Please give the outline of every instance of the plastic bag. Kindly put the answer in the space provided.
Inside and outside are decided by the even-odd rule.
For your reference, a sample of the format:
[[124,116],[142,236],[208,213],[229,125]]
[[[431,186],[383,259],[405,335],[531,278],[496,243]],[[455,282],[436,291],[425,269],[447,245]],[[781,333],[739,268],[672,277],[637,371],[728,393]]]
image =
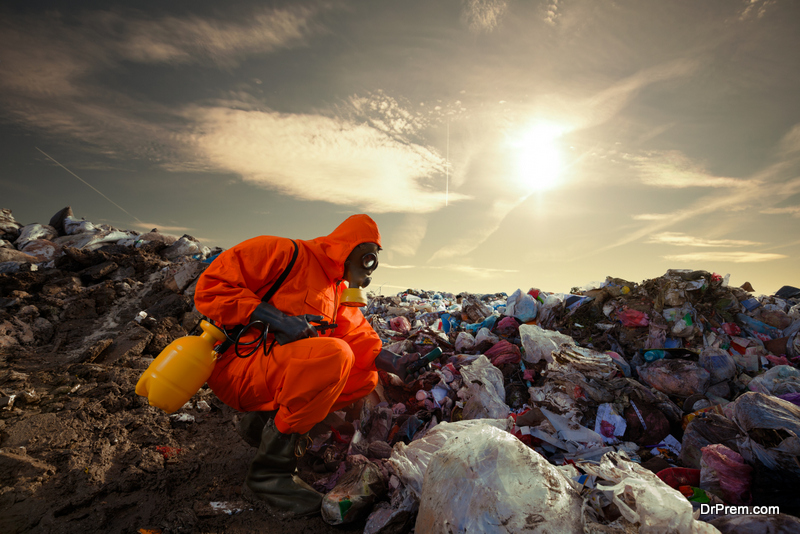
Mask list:
[[789,393],[800,393],[800,370],[791,366],[785,365],[779,365],[768,370],[762,375],[756,377],[748,383],[748,388],[752,391],[778,396]]
[[710,383],[714,384],[733,379],[736,375],[736,364],[732,356],[726,351],[722,349],[711,347],[706,347],[701,353],[698,364],[710,373]]
[[492,334],[489,328],[484,327],[479,329],[475,337],[475,344],[476,346],[480,344],[485,341],[487,341],[493,345],[499,342],[499,339],[496,335]]
[[800,519],[786,514],[768,515],[726,515],[712,520],[708,523],[714,526],[722,534],[795,534],[800,531]]
[[519,348],[515,345],[506,340],[501,340],[483,354],[490,359],[491,363],[496,366],[507,363],[519,363],[521,359],[521,354]]
[[780,491],[797,494],[800,483],[800,465],[797,460],[800,451],[800,408],[789,402],[776,397],[748,391],[733,403],[734,420],[745,433],[737,441],[738,451],[747,462],[755,467],[753,496],[765,491]]
[[514,422],[512,418],[507,419],[495,419],[467,420],[452,423],[442,422],[419,439],[407,445],[399,441],[395,446],[391,456],[388,461],[392,469],[401,482],[411,490],[417,499],[421,495],[424,476],[433,455],[451,439],[474,432],[473,428],[491,426],[500,430],[507,431],[513,430]]
[[723,444],[734,451],[738,451],[737,439],[739,438],[740,430],[734,422],[723,416],[715,413],[697,415],[688,425],[684,433],[679,461],[685,466],[696,469],[700,467],[702,448],[714,444]]
[[702,450],[700,481],[700,488],[714,493],[727,502],[736,505],[745,505],[750,504],[751,500],[750,488],[752,479],[752,467],[744,463],[742,456],[721,444],[705,446]]
[[475,338],[468,332],[459,332],[456,339],[455,344],[455,348],[457,352],[463,352],[472,349],[475,344]]
[[542,413],[557,432],[557,437],[564,441],[571,441],[579,443],[594,443],[603,444],[603,439],[600,434],[576,423],[563,416],[551,412],[544,408],[540,408]]
[[386,485],[379,467],[362,457],[358,463],[350,468],[331,491],[322,498],[321,513],[324,520],[331,525],[349,523],[355,520],[362,514],[370,510],[374,502],[386,492]]
[[[623,517],[620,530],[628,533],[631,525],[639,523],[638,532],[642,534],[658,534],[666,532],[680,534],[689,534],[701,532],[716,532],[713,528],[704,523],[694,520],[692,505],[681,493],[670,487],[652,472],[629,460],[625,454],[609,452],[602,457],[599,465],[578,461],[578,467],[590,474],[614,484],[610,486],[597,484],[597,489],[603,492],[608,500],[615,503]],[[587,514],[587,507],[584,507],[583,516],[586,531],[591,531],[592,516]]]
[[464,401],[463,414],[463,419],[479,419],[483,418],[496,419],[507,417],[511,410],[505,403],[505,391],[502,372],[490,362],[484,355],[480,355],[474,362],[460,369],[464,385],[458,392],[458,396]]
[[641,379],[654,388],[668,395],[687,397],[696,394],[703,394],[709,386],[710,374],[696,363],[686,360],[680,360],[660,359],[639,367],[637,370]]
[[614,409],[612,404],[608,403],[603,403],[598,408],[594,431],[602,436],[605,443],[609,444],[618,442],[618,438],[624,435],[627,427],[625,419],[618,414]]
[[522,289],[518,289],[508,297],[505,311],[505,315],[511,316],[515,317],[524,323],[532,320],[536,318],[538,311],[539,303],[530,295],[526,293],[522,293]]
[[544,329],[536,325],[528,325],[524,324],[519,327],[520,335],[523,347],[525,351],[523,358],[525,362],[533,364],[537,363],[543,358],[548,362],[553,362],[552,351],[557,350],[562,343],[574,344],[574,340],[569,336],[562,334],[558,332]]
[[402,334],[406,334],[411,328],[411,324],[409,320],[404,316],[398,316],[390,320],[389,324],[391,329]]
[[649,319],[646,313],[637,310],[629,309],[624,309],[624,310],[617,312],[617,317],[621,322],[624,327],[644,327],[649,325]]
[[452,439],[432,457],[424,479],[419,512],[415,527],[416,533],[446,533],[495,534],[499,532],[580,532],[581,498],[561,472],[540,455],[509,434],[491,426],[479,425]]

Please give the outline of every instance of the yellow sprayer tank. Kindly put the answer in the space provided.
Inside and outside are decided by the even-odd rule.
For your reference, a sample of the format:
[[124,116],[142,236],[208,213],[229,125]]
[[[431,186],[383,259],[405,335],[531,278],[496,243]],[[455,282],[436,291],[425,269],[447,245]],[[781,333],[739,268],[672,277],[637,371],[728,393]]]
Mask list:
[[168,413],[173,413],[191,399],[209,378],[213,370],[217,356],[213,349],[215,341],[225,341],[225,333],[205,320],[200,323],[203,333],[199,336],[185,336],[171,342],[150,365],[140,378],[135,389],[137,394],[148,398],[150,405],[157,407]]

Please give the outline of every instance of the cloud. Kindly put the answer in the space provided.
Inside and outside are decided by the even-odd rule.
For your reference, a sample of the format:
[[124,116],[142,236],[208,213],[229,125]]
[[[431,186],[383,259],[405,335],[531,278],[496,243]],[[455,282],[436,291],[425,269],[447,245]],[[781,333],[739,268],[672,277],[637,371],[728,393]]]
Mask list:
[[669,214],[658,214],[652,213],[654,214],[638,214],[632,215],[633,220],[653,221],[657,221],[669,219],[673,215]]
[[[314,114],[284,114],[267,111],[231,109],[231,104],[219,107],[194,107],[185,114],[196,125],[195,131],[182,139],[192,154],[204,160],[209,169],[238,174],[246,181],[302,200],[323,201],[345,205],[354,205],[376,213],[395,212],[426,213],[442,208],[445,202],[444,161],[439,155],[422,146],[402,141],[367,125]],[[451,193],[449,201],[465,200],[467,196]]]
[[[0,80],[0,114],[29,128],[37,129],[48,135],[65,137],[74,142],[86,143],[102,154],[110,156],[125,154],[158,163],[175,154],[171,141],[175,129],[183,127],[172,109],[128,95],[102,85],[103,74],[118,70],[123,62],[150,64],[175,64],[198,63],[231,68],[244,58],[256,54],[302,45],[308,36],[321,30],[315,26],[313,19],[323,7],[315,8],[257,9],[238,21],[193,16],[184,18],[171,17],[153,18],[138,11],[84,11],[79,21],[68,19],[53,11],[45,15],[0,18],[0,63],[4,68]],[[159,117],[158,123],[144,117]],[[137,139],[149,140],[141,143],[131,142]]]
[[463,8],[462,15],[462,19],[471,31],[478,33],[483,32],[489,33],[497,27],[500,21],[507,11],[507,3],[503,0],[462,0]]
[[402,222],[391,230],[391,232],[383,241],[388,252],[392,254],[397,254],[409,256],[415,255],[427,232],[428,222],[425,217],[414,214],[410,214],[405,216]]
[[800,124],[796,124],[782,139],[780,145],[781,152],[785,155],[800,152]]
[[777,3],[777,0],[749,0],[748,4],[742,12],[740,16],[740,20],[746,20],[755,17],[760,19],[765,15],[767,8]]
[[552,2],[547,6],[544,19],[545,23],[554,26],[557,20],[560,16],[558,12],[558,0],[552,0]]
[[717,240],[705,239],[681,233],[666,232],[651,236],[647,242],[652,243],[696,247],[724,247],[747,246],[758,245],[762,243],[744,240]]
[[632,163],[640,180],[644,184],[656,187],[671,188],[707,187],[718,188],[734,188],[749,187],[753,186],[753,181],[744,180],[733,178],[712,176],[699,165],[693,162],[680,152],[676,151],[654,151],[641,155],[625,155],[624,159]]
[[179,226],[162,225],[162,224],[146,222],[139,222],[135,223],[132,223],[132,227],[139,228],[149,231],[155,228],[160,232],[187,232],[191,230],[191,228]]
[[520,270],[508,269],[484,268],[461,264],[452,264],[450,265],[434,267],[437,269],[443,269],[449,271],[485,278],[493,276],[499,273],[516,273]]
[[800,218],[800,206],[788,206],[790,207],[774,208],[770,208],[764,209],[759,213],[766,214],[789,214],[796,218]]
[[693,253],[662,256],[669,261],[673,261],[690,263],[707,262],[757,263],[777,260],[787,258],[787,256],[782,254],[743,252],[702,252],[700,253]]
[[383,262],[380,262],[379,267],[383,268],[392,269],[397,269],[401,270],[410,269],[415,269],[418,267],[414,265],[393,265],[387,264]]

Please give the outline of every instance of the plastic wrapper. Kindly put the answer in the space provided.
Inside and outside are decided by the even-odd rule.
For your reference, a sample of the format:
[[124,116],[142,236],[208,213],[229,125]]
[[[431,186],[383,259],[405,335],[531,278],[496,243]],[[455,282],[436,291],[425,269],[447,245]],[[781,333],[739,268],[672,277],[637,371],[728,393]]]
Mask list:
[[561,344],[574,344],[574,340],[570,337],[555,331],[547,330],[535,325],[528,325],[522,324],[519,328],[520,335],[524,351],[523,359],[528,363],[534,364],[544,359],[548,362],[553,362],[552,352],[558,349]]
[[416,533],[443,533],[495,534],[499,532],[518,533],[577,532],[581,530],[580,513],[582,501],[577,492],[556,467],[511,435],[491,426],[479,425],[449,441],[432,457],[424,479],[419,512],[415,526]]
[[505,311],[505,315],[515,317],[524,323],[532,320],[536,318],[538,312],[539,304],[532,296],[526,293],[522,293],[522,289],[518,289],[508,298]]
[[707,347],[701,353],[698,364],[710,373],[710,384],[714,384],[733,379],[736,375],[736,363],[731,355],[725,350],[711,347]]
[[462,352],[470,350],[474,347],[475,343],[475,339],[473,335],[468,332],[459,332],[456,338],[455,344],[455,348],[457,352]]
[[[611,452],[604,455],[599,464],[579,462],[578,466],[588,474],[593,475],[614,485],[600,484],[598,480],[597,490],[603,493],[605,498],[616,505],[623,517],[615,522],[613,532],[636,532],[634,525],[639,524],[638,532],[642,534],[672,533],[676,534],[711,533],[717,530],[707,524],[694,519],[692,505],[680,492],[672,488],[650,471],[631,461],[623,454]],[[602,527],[598,527],[599,515],[591,506],[584,506],[583,510],[584,532],[603,532]]]
[[601,435],[588,428],[582,426],[566,417],[553,413],[544,408],[540,408],[543,415],[545,416],[556,431],[558,438],[564,441],[572,441],[578,443],[594,443],[603,444],[603,439]]
[[507,417],[511,410],[505,403],[505,391],[502,372],[490,362],[484,355],[480,355],[474,362],[460,369],[464,385],[457,393],[464,403],[463,412],[464,419],[479,419],[484,418],[495,419]]
[[365,459],[350,468],[338,482],[334,488],[322,498],[321,514],[324,520],[331,525],[350,523],[369,511],[376,500],[386,493],[386,485],[379,467]]
[[475,344],[476,346],[480,344],[485,341],[487,341],[493,345],[499,342],[499,339],[496,335],[492,334],[489,328],[484,327],[479,329],[475,337]]
[[699,469],[703,447],[715,444],[723,444],[734,451],[738,451],[737,441],[741,432],[737,425],[727,417],[713,413],[696,416],[688,425],[684,433],[679,461],[686,467]]
[[687,397],[696,394],[703,394],[710,384],[710,374],[696,363],[691,361],[662,359],[647,364],[638,368],[640,378],[656,389],[668,395]]
[[733,403],[734,420],[744,433],[737,441],[738,451],[747,463],[755,466],[753,495],[762,490],[783,490],[797,494],[800,484],[800,464],[798,460],[800,454],[800,407],[776,397],[748,391]]
[[748,505],[751,501],[751,495],[750,490],[753,468],[745,463],[741,455],[720,444],[705,446],[702,450],[700,481],[700,487],[705,490],[716,494],[726,502],[736,505]]
[[389,322],[389,327],[393,330],[400,333],[404,334],[408,333],[411,328],[411,323],[405,316],[393,317]]
[[491,363],[496,366],[497,366],[507,363],[519,363],[521,359],[521,353],[518,347],[506,340],[501,340],[483,354],[490,359]]
[[762,375],[756,377],[748,383],[748,388],[752,391],[778,396],[789,393],[800,393],[800,369],[787,365],[779,365],[768,370]]
[[624,327],[634,328],[639,327],[644,327],[649,325],[649,319],[647,314],[638,310],[628,309],[624,309],[624,310],[617,312],[617,317],[621,322]]
[[468,435],[474,432],[474,427],[484,427],[488,425],[503,431],[510,431],[514,425],[513,419],[488,419],[459,421],[452,423],[442,422],[424,436],[408,445],[397,443],[389,460],[392,469],[402,483],[410,489],[418,500],[421,494],[424,476],[432,456],[450,440],[464,435]]

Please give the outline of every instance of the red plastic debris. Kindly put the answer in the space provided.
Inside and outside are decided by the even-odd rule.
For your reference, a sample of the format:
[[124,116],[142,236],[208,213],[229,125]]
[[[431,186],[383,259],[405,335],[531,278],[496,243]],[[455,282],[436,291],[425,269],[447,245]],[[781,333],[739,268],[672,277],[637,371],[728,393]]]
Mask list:
[[182,452],[182,449],[178,448],[175,448],[167,446],[156,446],[155,449],[158,452],[163,456],[166,461],[176,456]]

